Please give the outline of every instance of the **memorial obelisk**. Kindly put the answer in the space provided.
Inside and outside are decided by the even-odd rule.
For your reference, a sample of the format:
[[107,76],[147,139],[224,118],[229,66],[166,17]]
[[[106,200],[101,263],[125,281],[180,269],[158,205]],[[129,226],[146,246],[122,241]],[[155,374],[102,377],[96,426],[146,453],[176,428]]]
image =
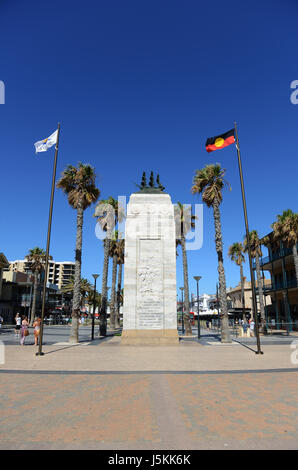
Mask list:
[[176,291],[176,236],[175,231],[174,208],[169,195],[165,193],[158,176],[155,184],[152,171],[148,186],[144,172],[139,191],[131,195],[127,208],[125,231],[124,291],[123,320],[123,329],[121,343],[125,345],[168,344],[177,344],[179,340],[177,329]]

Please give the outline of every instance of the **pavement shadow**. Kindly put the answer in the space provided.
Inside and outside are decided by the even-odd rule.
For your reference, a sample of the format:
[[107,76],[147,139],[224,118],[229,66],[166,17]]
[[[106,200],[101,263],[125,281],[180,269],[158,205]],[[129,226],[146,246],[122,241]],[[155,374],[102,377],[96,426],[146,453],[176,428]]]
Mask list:
[[257,351],[251,347],[246,344],[243,343],[235,339],[233,339],[233,342],[235,342],[246,348],[255,353],[257,353]]
[[110,334],[104,337],[95,338],[94,340],[82,340],[75,344],[70,344],[64,347],[61,347],[57,349],[44,353],[44,355],[46,355],[65,350],[75,347],[84,345],[87,343],[88,346],[97,346],[98,344],[107,342],[111,340],[114,336],[115,335]]
[[79,346],[83,345],[81,344],[83,343],[79,343],[75,344],[71,344],[68,346],[62,347],[58,349],[46,352],[44,352],[44,355],[48,355],[53,353],[58,352],[72,348]]

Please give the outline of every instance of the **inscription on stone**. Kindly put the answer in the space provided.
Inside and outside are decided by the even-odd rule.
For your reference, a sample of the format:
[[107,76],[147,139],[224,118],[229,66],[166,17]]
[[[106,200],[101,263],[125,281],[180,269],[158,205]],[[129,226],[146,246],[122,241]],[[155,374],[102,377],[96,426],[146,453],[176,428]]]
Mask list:
[[138,324],[139,328],[144,329],[159,329],[163,328],[163,314],[161,313],[151,314],[139,313],[138,316]]
[[163,328],[163,308],[162,301],[151,300],[147,299],[148,300],[143,300],[139,302],[137,307],[138,325],[141,328]]

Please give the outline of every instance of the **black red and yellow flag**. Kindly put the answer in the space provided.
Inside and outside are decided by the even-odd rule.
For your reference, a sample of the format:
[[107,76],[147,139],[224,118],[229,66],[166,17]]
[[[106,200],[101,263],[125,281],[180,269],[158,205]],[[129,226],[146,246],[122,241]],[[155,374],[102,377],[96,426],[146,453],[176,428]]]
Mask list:
[[233,143],[235,143],[235,138],[234,134],[235,130],[233,127],[233,129],[223,134],[214,137],[208,138],[205,145],[206,147],[207,152],[209,153],[215,150],[223,148]]

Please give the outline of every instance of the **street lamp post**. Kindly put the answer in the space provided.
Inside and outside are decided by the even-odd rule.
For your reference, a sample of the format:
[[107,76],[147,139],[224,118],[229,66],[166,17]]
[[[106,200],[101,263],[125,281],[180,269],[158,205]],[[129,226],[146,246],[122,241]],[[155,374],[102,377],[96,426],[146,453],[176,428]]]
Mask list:
[[184,287],[180,287],[181,292],[182,296],[182,334],[184,334],[184,304],[183,295]]
[[194,276],[195,281],[196,279],[197,287],[197,305],[198,323],[198,341],[200,338],[200,322],[199,315],[200,311],[199,294],[199,280],[203,277],[201,276]]
[[92,274],[92,275],[94,279],[94,290],[93,307],[92,325],[92,334],[91,339],[94,340],[94,334],[95,316],[95,308],[96,298],[95,300],[96,294],[96,281],[99,276],[98,274]]

